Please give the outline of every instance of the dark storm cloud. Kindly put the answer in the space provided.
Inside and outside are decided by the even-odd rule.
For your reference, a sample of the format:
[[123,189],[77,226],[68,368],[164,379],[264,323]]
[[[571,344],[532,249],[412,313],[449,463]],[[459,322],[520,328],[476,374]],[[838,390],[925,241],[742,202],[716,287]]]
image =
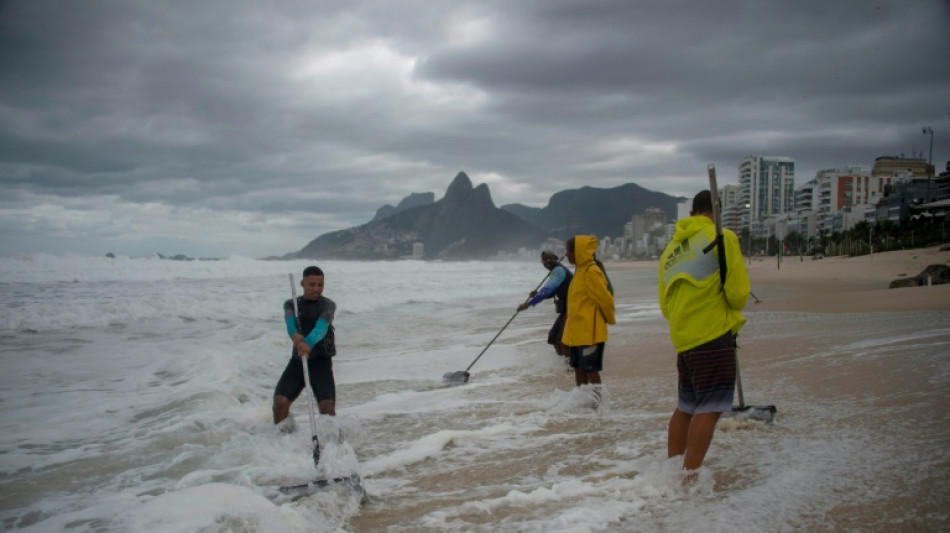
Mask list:
[[907,3],[883,2],[637,2],[524,2],[505,8],[498,32],[485,46],[438,51],[430,56],[421,67],[421,74],[455,79],[522,92],[617,93],[638,94],[672,90],[677,97],[692,93],[707,98],[740,96],[750,93],[803,94],[820,90],[822,95],[847,94],[860,89],[867,90],[865,83],[874,80],[875,89],[905,87],[908,80],[916,82],[934,78],[934,51],[947,51],[946,4],[926,2]]
[[[0,224],[25,233],[20,242],[42,241],[41,227],[77,227],[112,220],[108,212],[88,218],[97,207],[130,217],[175,216],[196,224],[217,213],[225,232],[229,224],[260,234],[246,241],[248,255],[287,252],[321,233],[368,221],[378,207],[416,191],[441,193],[458,170],[489,179],[496,203],[542,204],[557,190],[585,185],[612,186],[632,181],[651,189],[684,196],[701,186],[705,162],[716,162],[726,183],[744,156],[759,153],[794,157],[800,184],[819,169],[850,164],[870,165],[878,155],[919,152],[928,145],[920,126],[935,128],[934,163],[950,156],[950,74],[945,63],[950,54],[950,4],[943,1],[653,1],[311,2],[139,2],[112,0],[61,2],[19,0],[0,3]],[[21,227],[23,216],[54,217],[58,206],[80,215],[63,225],[52,219]],[[288,226],[309,228],[282,240],[259,236]]]

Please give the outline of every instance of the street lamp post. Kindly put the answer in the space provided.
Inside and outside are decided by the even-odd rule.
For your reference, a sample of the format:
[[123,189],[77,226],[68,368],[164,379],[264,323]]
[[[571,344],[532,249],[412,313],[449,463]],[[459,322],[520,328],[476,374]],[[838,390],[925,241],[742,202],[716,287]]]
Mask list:
[[923,128],[922,129],[922,134],[926,135],[929,134],[930,136],[929,150],[928,165],[928,172],[927,195],[927,203],[931,202],[931,190],[932,172],[933,166],[932,161],[933,139],[933,132],[932,127],[928,126]]

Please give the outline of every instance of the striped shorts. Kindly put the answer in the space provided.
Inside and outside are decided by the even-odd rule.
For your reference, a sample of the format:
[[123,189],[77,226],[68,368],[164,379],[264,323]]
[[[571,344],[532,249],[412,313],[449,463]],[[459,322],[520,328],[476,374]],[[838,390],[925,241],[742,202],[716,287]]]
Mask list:
[[678,410],[688,414],[696,414],[731,411],[734,396],[736,377],[736,338],[730,331],[719,338],[678,354],[677,361],[678,377]]

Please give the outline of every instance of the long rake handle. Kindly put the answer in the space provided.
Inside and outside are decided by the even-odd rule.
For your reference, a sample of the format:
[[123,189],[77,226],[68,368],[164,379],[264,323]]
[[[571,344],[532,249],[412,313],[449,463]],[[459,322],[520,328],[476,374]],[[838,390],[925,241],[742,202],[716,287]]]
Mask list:
[[742,386],[741,377],[738,354],[738,348],[736,351],[736,385],[738,396],[739,404],[739,408],[744,410],[746,406],[744,400],[743,390]]
[[[480,358],[510,324],[518,314],[517,310],[500,330],[483,349],[467,368],[464,370],[467,372],[471,369]],[[533,292],[537,292],[540,288],[551,275],[551,271],[550,270],[535,288]],[[527,303],[531,299],[530,295],[523,303]],[[558,261],[559,264],[564,257],[563,255]]]
[[[301,359],[306,389],[305,393],[307,398],[308,408],[312,439],[316,439],[316,421],[315,417],[311,385],[309,374],[308,361],[309,357],[301,355]],[[289,277],[292,295],[292,301],[296,324],[299,332],[300,325],[299,322],[299,312],[297,304],[296,286],[295,286],[292,272]]]
[[466,373],[471,369],[480,358],[495,341],[514,319],[518,315],[517,311],[505,324],[501,329],[491,340],[465,370]]
[[[724,238],[722,229],[717,180],[715,166],[710,163],[707,167],[711,197],[716,229],[716,241],[714,244],[719,247],[718,253],[720,268],[720,276],[723,292],[725,292],[725,282],[727,271],[727,267],[724,242]],[[744,409],[745,405],[741,380],[741,375],[738,356],[738,350],[736,350],[736,387],[739,398],[739,407]]]

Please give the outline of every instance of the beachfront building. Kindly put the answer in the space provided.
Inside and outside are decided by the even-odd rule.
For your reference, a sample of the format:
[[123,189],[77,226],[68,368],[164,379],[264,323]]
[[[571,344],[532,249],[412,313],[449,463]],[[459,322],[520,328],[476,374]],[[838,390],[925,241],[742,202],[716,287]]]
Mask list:
[[933,166],[927,163],[927,161],[921,158],[907,158],[903,156],[882,156],[876,158],[871,173],[872,176],[880,176],[891,177],[898,176],[914,178],[929,178],[934,175]]
[[745,207],[745,212],[738,216],[737,227],[748,227],[756,238],[764,238],[774,233],[774,221],[778,215],[791,211],[794,207],[794,159],[783,156],[748,156],[739,164],[739,194],[737,203]]
[[914,211],[913,207],[929,203],[927,199],[932,192],[930,180],[926,179],[903,177],[888,185],[881,202],[876,205],[875,220],[879,221],[890,220],[897,223],[908,218],[913,215]]
[[[888,156],[883,156],[876,159],[872,175],[887,176],[891,178],[880,201],[876,206],[875,220],[880,221],[887,220],[899,222],[915,215],[918,210],[927,215],[927,208],[920,210],[921,206],[934,204],[934,202],[950,196],[950,191],[946,186],[947,179],[932,179],[934,167],[922,158],[911,158]],[[940,174],[950,174],[950,162],[948,162],[948,172]]]
[[944,171],[939,174],[932,182],[930,192],[931,201],[921,204],[913,206],[914,214],[910,215],[912,220],[916,220],[921,218],[933,221],[940,221],[944,225],[947,218],[947,214],[950,209],[950,161],[947,161]]
[[721,208],[722,223],[723,227],[727,228],[739,234],[740,218],[745,209],[744,204],[740,201],[741,195],[741,190],[739,186],[735,185],[724,185],[719,193]]
[[566,252],[565,245],[564,241],[560,239],[551,237],[547,239],[541,244],[540,249],[541,252],[545,251],[549,251],[553,253],[559,257],[564,257]]
[[932,200],[941,200],[950,198],[950,161],[947,161],[945,165],[945,170],[938,175],[934,180],[934,186],[935,194]]
[[674,222],[672,223],[667,223],[662,230],[663,237],[662,238],[662,242],[658,243],[661,250],[665,249],[666,246],[672,241],[676,231],[676,223]]
[[[814,226],[810,222],[799,227],[810,237],[823,233],[845,232],[864,220],[872,225],[879,221],[890,220],[897,222],[909,216],[912,206],[920,204],[926,198],[928,185],[927,175],[931,167],[922,159],[887,156],[875,158],[874,166],[845,166],[819,170],[814,178],[795,190],[794,211],[803,220],[811,220],[806,214],[813,211],[816,215]],[[792,213],[785,218],[790,221],[796,218]]]
[[795,202],[794,209],[797,211],[808,211],[817,212],[819,205],[819,185],[818,178],[815,177],[804,184],[795,191]]
[[623,251],[627,246],[625,237],[610,238],[612,237],[603,237],[599,242],[597,251],[596,253],[599,258],[614,260],[618,260],[625,256]]
[[624,240],[629,244],[629,248],[625,248],[620,251],[620,255],[648,256],[655,255],[659,242],[663,239],[667,217],[664,210],[654,207],[646,209],[643,214],[636,214],[632,216],[630,221],[624,227]]
[[875,204],[883,193],[883,188],[891,178],[875,177],[872,183],[872,169],[866,166],[845,166],[819,170],[816,174],[812,183],[815,190],[812,199],[812,203],[818,215],[818,223],[820,231],[842,231],[840,218],[836,224],[835,218],[838,214],[858,204],[867,204],[871,199]]

